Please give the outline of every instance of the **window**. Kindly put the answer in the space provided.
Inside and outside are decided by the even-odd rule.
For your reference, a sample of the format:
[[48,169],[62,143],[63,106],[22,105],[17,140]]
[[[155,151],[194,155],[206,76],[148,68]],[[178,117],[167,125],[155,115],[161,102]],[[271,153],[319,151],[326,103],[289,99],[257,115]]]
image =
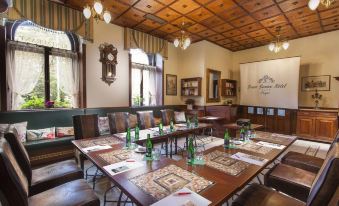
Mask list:
[[25,21],[18,26],[15,32],[13,41],[8,42],[7,68],[9,92],[10,110],[29,109],[41,109],[47,107],[69,108],[74,107],[78,107],[79,89],[79,73],[77,53],[72,51],[72,44],[74,40],[69,37],[65,32],[56,31],[43,28],[29,21]]
[[150,106],[161,105],[163,104],[162,95],[162,85],[163,79],[162,58],[159,54],[153,55],[148,55],[139,49],[130,49],[131,59],[131,98],[131,102],[132,106]]

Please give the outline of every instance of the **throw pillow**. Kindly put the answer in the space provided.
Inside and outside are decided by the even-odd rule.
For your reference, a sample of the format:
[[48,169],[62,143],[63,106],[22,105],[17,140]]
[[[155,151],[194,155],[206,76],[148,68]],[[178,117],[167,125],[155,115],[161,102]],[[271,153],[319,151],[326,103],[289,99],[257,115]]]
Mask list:
[[48,128],[33,130],[27,130],[27,139],[28,141],[32,141],[46,139],[55,139],[55,127],[50,127],[52,128]]
[[136,127],[138,123],[137,122],[137,116],[133,114],[129,114],[129,127],[131,128],[135,128]]
[[10,124],[7,132],[14,133],[14,129],[16,129],[17,133],[17,139],[18,137],[21,142],[26,142],[27,125],[28,122],[21,122],[19,123]]
[[175,123],[182,123],[186,122],[186,119],[185,112],[177,112],[175,111],[174,113]]
[[98,119],[98,123],[99,131],[100,135],[105,135],[110,133],[109,122],[109,121],[108,117],[99,117]]
[[9,126],[9,124],[0,124],[0,140],[8,130]]
[[58,138],[63,137],[70,136],[74,136],[74,128],[72,127],[57,127],[56,130],[56,137],[60,137]]

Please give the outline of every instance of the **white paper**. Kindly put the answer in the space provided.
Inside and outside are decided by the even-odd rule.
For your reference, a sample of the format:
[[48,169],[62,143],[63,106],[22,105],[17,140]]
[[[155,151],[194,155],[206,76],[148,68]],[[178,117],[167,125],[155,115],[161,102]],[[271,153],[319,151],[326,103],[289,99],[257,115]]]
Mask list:
[[[154,206],[171,206],[175,205],[180,206],[187,204],[187,202],[191,201],[195,206],[206,206],[212,203],[211,202],[211,201],[192,191],[187,188],[183,188],[168,196],[153,204],[151,205]],[[191,194],[179,196],[174,194],[179,193],[180,192],[190,192]]]
[[214,120],[218,119],[218,117],[210,116],[205,116],[204,118],[208,120]]
[[272,143],[267,142],[263,141],[260,141],[255,144],[262,146],[267,147],[268,147],[276,149],[279,149],[280,150],[285,148],[285,146],[283,145]]
[[238,153],[232,155],[231,158],[232,158],[243,161],[248,163],[253,164],[260,166],[263,166],[267,161],[268,163],[268,160],[257,156],[247,154],[239,152],[236,152]]
[[113,164],[109,165],[103,167],[109,174],[113,176],[119,174],[123,172],[129,171],[136,168],[144,166],[143,165],[143,164],[134,160],[130,159],[128,160],[127,160]]
[[94,146],[83,148],[83,150],[85,153],[97,151],[107,149],[113,148],[111,146],[107,145],[96,145]]
[[297,138],[297,136],[287,135],[274,133],[273,132],[272,136],[275,136],[288,139],[293,139]]

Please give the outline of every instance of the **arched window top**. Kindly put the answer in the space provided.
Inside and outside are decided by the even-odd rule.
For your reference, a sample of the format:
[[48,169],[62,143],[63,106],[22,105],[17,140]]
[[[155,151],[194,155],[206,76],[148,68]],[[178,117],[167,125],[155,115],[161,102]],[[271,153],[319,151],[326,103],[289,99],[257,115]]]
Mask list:
[[140,49],[130,49],[131,57],[131,61],[134,63],[136,63],[148,65],[151,63],[149,63],[149,59],[147,55],[147,54]]
[[72,45],[69,37],[66,32],[61,31],[57,31],[42,27],[30,21],[25,21],[21,23],[20,24],[15,31],[14,40],[16,41],[28,43],[43,46],[61,49],[68,50],[72,50]]

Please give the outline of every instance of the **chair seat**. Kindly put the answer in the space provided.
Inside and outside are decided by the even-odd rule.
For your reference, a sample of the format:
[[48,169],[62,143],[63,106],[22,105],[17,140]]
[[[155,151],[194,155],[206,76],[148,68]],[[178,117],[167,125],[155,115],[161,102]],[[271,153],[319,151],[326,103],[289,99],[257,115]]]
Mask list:
[[305,203],[293,198],[273,190],[269,188],[262,185],[257,184],[253,184],[244,190],[238,198],[233,202],[232,206],[293,206],[303,206],[307,205]]
[[282,157],[281,162],[285,164],[289,165],[305,170],[315,173],[318,173],[324,161],[323,159],[317,157],[311,156],[296,152],[291,151],[286,154],[286,155]]
[[74,160],[68,160],[60,162],[54,164],[48,165],[44,167],[32,170],[32,182],[30,188],[30,196],[34,195],[41,192],[65,183],[71,181],[83,178],[83,173],[81,169],[79,168]]
[[306,202],[308,196],[313,182],[317,174],[288,165],[282,164],[278,164],[270,170],[265,174],[265,185],[274,188],[279,191],[283,192],[300,200]]
[[63,206],[100,206],[100,201],[97,197],[94,192],[87,183],[83,180],[75,180],[62,185],[61,185],[38,194],[30,197],[28,200],[28,205],[33,206],[39,205],[58,206],[62,205]]

